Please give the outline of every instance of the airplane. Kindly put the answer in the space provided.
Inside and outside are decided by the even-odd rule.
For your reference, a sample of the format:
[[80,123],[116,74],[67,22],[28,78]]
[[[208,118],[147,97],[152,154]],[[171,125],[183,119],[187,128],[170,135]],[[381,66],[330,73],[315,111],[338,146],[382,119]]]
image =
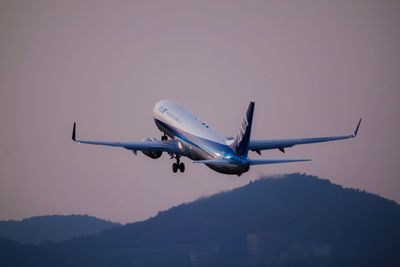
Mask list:
[[76,139],[76,121],[73,125],[72,138],[75,143],[107,146],[124,148],[131,151],[136,155],[139,150],[145,155],[153,159],[160,158],[163,152],[168,153],[172,159],[177,160],[172,165],[172,171],[175,173],[185,171],[185,164],[180,161],[181,157],[186,157],[190,159],[195,163],[199,163],[204,164],[213,170],[220,173],[239,176],[249,170],[251,166],[256,165],[310,161],[310,159],[251,159],[247,156],[249,151],[254,151],[260,155],[262,150],[266,150],[277,149],[284,153],[286,148],[292,147],[296,145],[316,143],[350,139],[356,137],[361,123],[360,119],[353,133],[349,135],[326,137],[290,139],[260,140],[251,140],[251,134],[255,105],[255,101],[250,101],[244,118],[239,131],[236,137],[228,137],[220,133],[201,120],[201,119],[176,102],[171,100],[161,100],[156,103],[153,109],[153,117],[156,125],[163,134],[160,140],[156,138],[147,138],[141,141],[131,142],[96,141],[80,140]]

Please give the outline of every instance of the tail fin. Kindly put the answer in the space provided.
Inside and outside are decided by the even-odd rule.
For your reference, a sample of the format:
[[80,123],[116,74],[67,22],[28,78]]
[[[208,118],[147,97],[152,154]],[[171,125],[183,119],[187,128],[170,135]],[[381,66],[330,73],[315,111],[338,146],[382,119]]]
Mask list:
[[253,116],[254,112],[255,105],[254,101],[250,101],[249,105],[247,109],[246,115],[243,120],[240,130],[237,136],[234,140],[231,146],[235,151],[237,154],[247,156],[248,152],[248,149],[251,133]]

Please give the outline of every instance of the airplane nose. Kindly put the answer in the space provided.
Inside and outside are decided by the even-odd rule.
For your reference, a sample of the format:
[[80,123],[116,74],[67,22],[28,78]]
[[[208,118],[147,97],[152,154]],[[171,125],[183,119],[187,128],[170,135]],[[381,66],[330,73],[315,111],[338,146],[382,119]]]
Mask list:
[[160,106],[161,107],[163,104],[164,102],[165,104],[165,100],[161,100],[157,102],[156,102],[153,108],[153,114],[155,115],[159,113]]
[[153,115],[154,117],[157,113],[158,109],[160,105],[159,103],[161,102],[159,101],[154,105],[153,110]]

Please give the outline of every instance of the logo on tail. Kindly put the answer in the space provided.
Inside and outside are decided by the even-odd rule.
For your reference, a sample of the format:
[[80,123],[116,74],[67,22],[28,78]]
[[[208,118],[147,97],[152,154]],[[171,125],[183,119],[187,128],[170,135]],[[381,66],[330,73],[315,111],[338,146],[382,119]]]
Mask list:
[[252,101],[251,101],[247,109],[246,115],[244,118],[242,123],[238,134],[231,146],[235,151],[237,154],[247,156],[248,152],[248,148],[251,134],[252,123],[255,105],[256,104]]
[[242,122],[240,130],[237,137],[238,141],[238,143],[241,143],[242,140],[248,125],[249,125],[246,117],[245,117]]

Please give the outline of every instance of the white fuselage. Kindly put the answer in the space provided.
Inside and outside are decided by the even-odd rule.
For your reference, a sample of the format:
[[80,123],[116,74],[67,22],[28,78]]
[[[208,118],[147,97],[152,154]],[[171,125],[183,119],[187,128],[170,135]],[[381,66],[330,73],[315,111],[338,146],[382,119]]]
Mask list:
[[177,140],[183,155],[193,160],[223,159],[231,161],[233,164],[205,164],[209,167],[216,171],[227,174],[240,174],[249,170],[249,165],[246,158],[237,155],[230,145],[233,141],[209,126],[189,111],[175,102],[170,100],[163,100],[156,103],[153,109],[154,120],[158,128],[172,139]]

